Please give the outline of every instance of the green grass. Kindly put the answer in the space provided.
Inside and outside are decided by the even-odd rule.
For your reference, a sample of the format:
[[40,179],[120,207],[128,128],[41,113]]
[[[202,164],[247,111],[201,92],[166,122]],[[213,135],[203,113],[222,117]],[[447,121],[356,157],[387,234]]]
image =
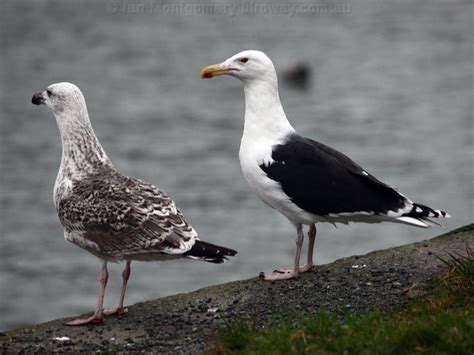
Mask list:
[[436,291],[432,296],[415,300],[396,312],[386,315],[376,312],[366,315],[346,315],[343,321],[338,320],[336,316],[322,311],[310,319],[303,319],[295,325],[288,321],[273,321],[262,329],[249,322],[239,322],[232,324],[221,331],[217,337],[216,343],[212,349],[208,350],[208,354],[385,354],[412,354],[416,353],[439,354],[474,354],[474,262],[472,251],[468,249],[468,256],[451,255],[449,260],[441,259],[449,268],[448,272],[436,282]]

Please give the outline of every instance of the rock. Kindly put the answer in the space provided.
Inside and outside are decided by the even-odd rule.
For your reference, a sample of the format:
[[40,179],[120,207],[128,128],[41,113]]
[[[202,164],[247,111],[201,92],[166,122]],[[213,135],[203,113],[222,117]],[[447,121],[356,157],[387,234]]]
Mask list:
[[[384,312],[394,309],[416,297],[431,292],[430,282],[446,268],[437,256],[448,257],[448,253],[465,254],[467,245],[474,250],[474,224],[467,226],[425,242],[373,252],[364,256],[355,256],[338,260],[330,264],[318,266],[298,279],[284,282],[267,283],[257,278],[209,287],[186,294],[180,294],[137,304],[129,307],[129,312],[119,316],[115,315],[107,317],[104,325],[81,327],[68,327],[63,324],[69,319],[61,319],[33,326],[0,333],[0,349],[4,353],[98,352],[154,352],[162,354],[191,353],[202,353],[211,340],[217,329],[235,320],[247,319],[262,325],[271,320],[282,316],[296,323],[302,315],[310,316],[320,309],[337,312],[338,319],[344,317],[344,312],[365,313],[378,309]],[[69,341],[53,341],[54,336],[68,336]],[[353,268],[355,264],[363,267]]]

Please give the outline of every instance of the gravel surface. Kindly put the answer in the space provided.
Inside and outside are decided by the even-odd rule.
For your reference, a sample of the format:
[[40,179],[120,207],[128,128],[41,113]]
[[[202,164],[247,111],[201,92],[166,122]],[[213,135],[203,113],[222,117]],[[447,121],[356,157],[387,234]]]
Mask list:
[[311,272],[304,274],[297,280],[269,283],[257,278],[210,287],[186,294],[180,294],[131,306],[128,313],[108,317],[103,325],[76,327],[68,327],[63,324],[71,318],[61,319],[33,326],[0,333],[0,352],[68,352],[105,350],[120,351],[150,351],[162,353],[201,353],[209,344],[216,329],[230,321],[241,319],[251,319],[261,324],[282,316],[296,319],[303,314],[310,315],[322,308],[339,312],[348,311],[362,313],[377,309],[387,311],[401,305],[416,296],[430,292],[431,280],[445,268],[436,256],[446,256],[447,252],[465,254],[467,244],[474,250],[474,223],[433,239],[400,247],[373,252],[363,256],[354,256],[338,260],[330,264],[316,266]]

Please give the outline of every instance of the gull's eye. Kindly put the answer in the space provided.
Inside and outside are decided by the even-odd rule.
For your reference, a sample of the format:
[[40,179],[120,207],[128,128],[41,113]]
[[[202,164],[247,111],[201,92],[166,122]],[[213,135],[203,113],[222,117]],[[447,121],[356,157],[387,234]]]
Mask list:
[[242,58],[240,60],[241,63],[247,63],[249,59],[246,57]]
[[52,95],[52,91],[49,89],[47,89],[47,95],[50,96]]

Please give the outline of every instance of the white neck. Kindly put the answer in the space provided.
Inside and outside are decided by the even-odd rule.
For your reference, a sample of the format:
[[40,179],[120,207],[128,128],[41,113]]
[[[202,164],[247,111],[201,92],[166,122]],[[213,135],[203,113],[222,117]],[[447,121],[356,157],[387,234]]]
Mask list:
[[60,170],[59,174],[71,178],[77,178],[91,173],[101,166],[112,166],[110,161],[95,134],[90,122],[87,109],[76,112],[62,112],[55,115],[58,126],[60,131],[62,143],[62,156]]
[[247,137],[254,139],[262,139],[266,138],[272,140],[278,140],[284,137],[288,134],[295,131],[287,119],[279,98],[277,78],[276,80],[276,73],[274,77],[269,80],[253,80],[244,82],[245,104],[245,121],[244,126],[243,139]]

